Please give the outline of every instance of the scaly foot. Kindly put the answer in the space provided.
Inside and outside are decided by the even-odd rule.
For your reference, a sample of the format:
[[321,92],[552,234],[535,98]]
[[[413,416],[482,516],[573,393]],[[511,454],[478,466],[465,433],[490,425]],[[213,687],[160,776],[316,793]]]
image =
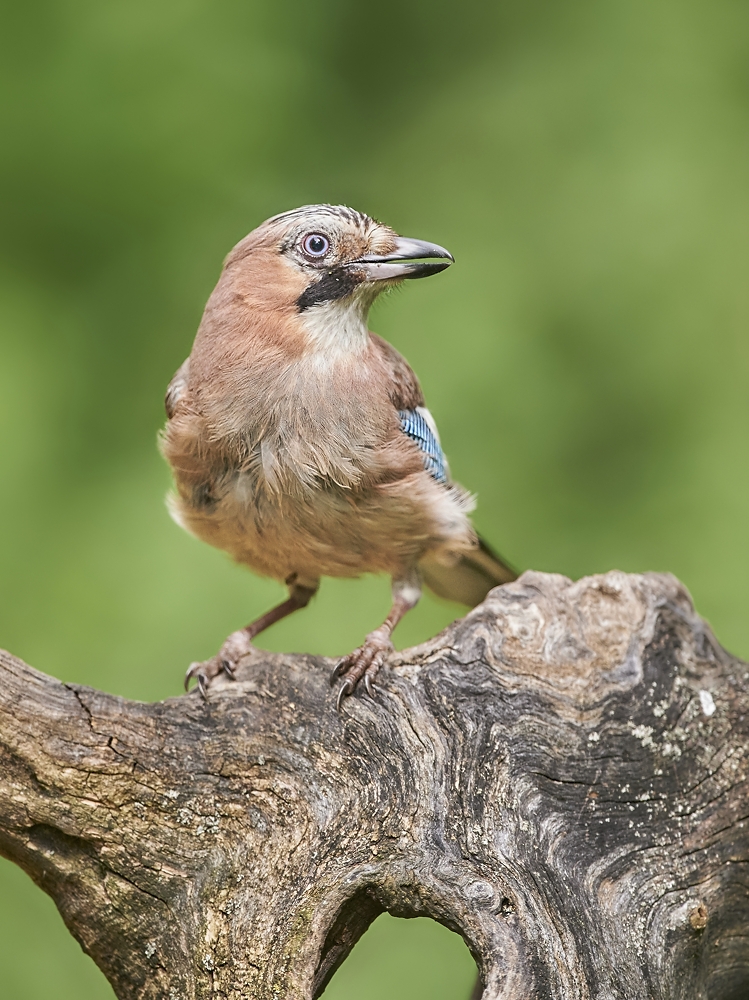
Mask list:
[[390,636],[390,630],[383,626],[367,635],[364,644],[340,660],[331,674],[331,685],[339,678],[343,678],[337,694],[336,707],[340,710],[343,699],[353,693],[362,677],[369,696],[375,697],[376,693],[373,681],[387,657],[394,649]]
[[195,677],[201,696],[207,701],[207,691],[213,679],[221,674],[226,674],[229,678],[234,679],[236,667],[243,656],[250,652],[253,647],[247,631],[243,629],[232,633],[226,640],[217,655],[206,661],[192,663],[186,672],[184,685],[187,691],[191,679]]

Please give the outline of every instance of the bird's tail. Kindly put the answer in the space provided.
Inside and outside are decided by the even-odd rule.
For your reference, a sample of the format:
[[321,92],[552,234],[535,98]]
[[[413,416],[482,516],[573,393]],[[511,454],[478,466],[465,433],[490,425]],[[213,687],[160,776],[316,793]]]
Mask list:
[[495,586],[515,580],[518,574],[479,537],[478,547],[462,556],[457,564],[450,566],[445,566],[427,558],[419,566],[424,583],[438,596],[474,607],[483,601],[489,591]]

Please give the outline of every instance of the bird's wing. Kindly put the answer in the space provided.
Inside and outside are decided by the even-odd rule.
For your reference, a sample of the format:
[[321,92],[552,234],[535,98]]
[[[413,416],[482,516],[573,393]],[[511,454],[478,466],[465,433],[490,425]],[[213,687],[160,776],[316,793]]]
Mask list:
[[462,555],[457,565],[445,566],[427,557],[418,565],[425,584],[438,596],[474,607],[483,601],[493,587],[516,580],[518,574],[479,537],[477,548]]
[[[437,482],[450,486],[449,468],[440,444],[438,431],[430,412],[424,405],[424,398],[417,378],[405,359],[386,341],[374,334],[369,335],[391,370],[390,398],[399,415],[402,430],[419,448],[425,468]],[[427,556],[418,565],[426,585],[439,596],[471,606],[481,603],[493,587],[516,579],[518,574],[479,537],[477,547],[462,555],[457,564],[446,566]]]
[[438,483],[449,483],[449,468],[440,444],[439,435],[433,417],[424,405],[424,398],[418,379],[406,360],[393,346],[375,334],[371,334],[372,340],[390,369],[391,377],[389,396],[397,411],[402,431],[419,448],[425,468]]
[[399,416],[402,430],[417,446],[420,450],[425,468],[437,482],[444,483],[449,482],[449,471],[446,459],[441,447],[435,423],[428,409],[422,405],[412,409],[399,410]]

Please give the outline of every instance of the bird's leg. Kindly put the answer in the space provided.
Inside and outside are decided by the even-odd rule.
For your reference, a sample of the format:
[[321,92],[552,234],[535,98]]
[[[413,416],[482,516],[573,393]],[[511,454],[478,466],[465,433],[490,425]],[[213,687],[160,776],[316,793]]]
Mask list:
[[421,589],[419,577],[415,573],[407,578],[393,581],[392,588],[393,601],[390,612],[382,625],[367,635],[363,644],[338,662],[331,675],[331,685],[339,678],[343,678],[337,693],[336,705],[339,710],[344,698],[352,694],[362,677],[368,694],[374,698],[375,692],[373,681],[388,655],[393,651],[392,632],[403,616],[417,604],[421,594]]
[[286,580],[289,587],[289,595],[288,599],[271,609],[244,628],[229,635],[217,655],[209,660],[191,664],[186,673],[185,680],[186,690],[192,678],[196,678],[201,695],[206,698],[207,690],[212,680],[222,672],[233,679],[240,659],[252,650],[252,641],[258,634],[295,611],[305,607],[317,591],[317,584],[304,586],[296,582],[296,576],[294,575]]

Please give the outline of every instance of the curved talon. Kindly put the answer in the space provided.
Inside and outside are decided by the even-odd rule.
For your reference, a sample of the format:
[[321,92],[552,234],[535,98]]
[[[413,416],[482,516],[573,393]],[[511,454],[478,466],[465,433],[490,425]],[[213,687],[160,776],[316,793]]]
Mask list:
[[194,675],[193,670],[201,665],[197,661],[190,664],[185,674],[184,681],[184,687],[185,691],[189,691],[189,685],[191,680]]
[[351,694],[354,688],[353,682],[347,678],[342,683],[339,688],[336,700],[336,710],[340,712],[342,702],[345,697]]
[[392,650],[392,644],[388,641],[386,645],[377,636],[369,635],[365,644],[341,659],[334,667],[330,677],[331,686],[335,683],[336,679],[343,678],[336,697],[336,708],[340,710],[343,699],[352,693],[362,681],[367,693],[372,699],[376,699],[378,692],[373,681]]
[[331,671],[329,679],[330,685],[333,686],[344,670],[348,659],[348,657],[342,657],[336,664]]
[[242,657],[252,649],[252,647],[243,631],[231,634],[216,655],[204,661],[191,663],[185,675],[185,689],[189,691],[191,679],[195,678],[202,698],[206,701],[209,688],[217,678],[225,677],[232,681],[236,680],[237,669]]

